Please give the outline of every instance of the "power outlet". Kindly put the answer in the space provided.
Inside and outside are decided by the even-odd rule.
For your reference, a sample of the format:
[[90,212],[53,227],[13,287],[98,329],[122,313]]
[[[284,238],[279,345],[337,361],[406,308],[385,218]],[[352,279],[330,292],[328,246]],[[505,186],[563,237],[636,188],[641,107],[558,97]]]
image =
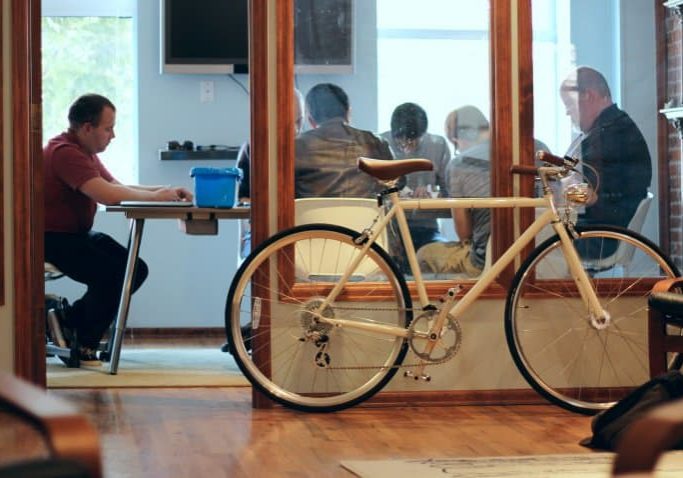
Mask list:
[[200,81],[200,103],[209,103],[214,101],[214,81]]

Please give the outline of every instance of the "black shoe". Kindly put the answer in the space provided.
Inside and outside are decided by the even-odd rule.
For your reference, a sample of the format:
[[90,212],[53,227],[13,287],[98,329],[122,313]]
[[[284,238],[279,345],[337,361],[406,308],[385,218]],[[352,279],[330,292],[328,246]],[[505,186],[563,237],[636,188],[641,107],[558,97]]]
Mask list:
[[102,363],[97,356],[97,351],[91,348],[87,347],[79,347],[79,359],[81,366],[100,367]]

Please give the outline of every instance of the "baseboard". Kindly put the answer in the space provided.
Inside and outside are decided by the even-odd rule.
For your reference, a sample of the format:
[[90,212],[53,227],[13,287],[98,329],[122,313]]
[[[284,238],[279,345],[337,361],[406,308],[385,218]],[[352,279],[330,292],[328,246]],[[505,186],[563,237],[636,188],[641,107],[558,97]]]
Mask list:
[[398,392],[388,391],[379,393],[360,406],[371,407],[440,406],[465,405],[530,405],[547,404],[548,402],[531,389],[500,389],[498,390],[449,390],[427,391]]
[[[531,389],[501,389],[499,390],[449,390],[427,391],[395,392],[391,391],[381,392],[370,399],[356,406],[359,408],[383,408],[406,407],[442,407],[446,406],[491,405],[505,406],[512,405],[544,405],[549,403]],[[280,406],[266,399],[260,394],[256,393],[254,398],[261,398],[254,401],[254,408],[261,409],[276,408]]]
[[126,328],[124,338],[148,339],[159,338],[225,338],[225,329],[222,327],[207,327],[205,328],[180,327],[176,328]]

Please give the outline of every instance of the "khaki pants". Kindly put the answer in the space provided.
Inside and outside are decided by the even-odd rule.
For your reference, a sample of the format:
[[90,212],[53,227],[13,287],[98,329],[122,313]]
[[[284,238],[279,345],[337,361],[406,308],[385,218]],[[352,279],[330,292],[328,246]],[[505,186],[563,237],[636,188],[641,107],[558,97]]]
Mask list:
[[467,242],[435,242],[421,247],[417,252],[418,264],[423,272],[439,274],[446,273],[464,273],[471,277],[479,276],[483,270],[472,264],[470,259],[471,249],[471,243]]

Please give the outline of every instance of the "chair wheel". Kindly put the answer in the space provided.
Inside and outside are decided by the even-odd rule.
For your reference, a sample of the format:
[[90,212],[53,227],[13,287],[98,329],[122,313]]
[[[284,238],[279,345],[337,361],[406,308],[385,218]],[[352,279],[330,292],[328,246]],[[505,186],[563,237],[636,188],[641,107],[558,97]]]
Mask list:
[[110,355],[109,353],[105,351],[101,351],[99,354],[99,360],[102,362],[109,362],[110,360]]
[[221,352],[226,353],[228,353],[230,350],[229,345],[227,342],[221,346]]

